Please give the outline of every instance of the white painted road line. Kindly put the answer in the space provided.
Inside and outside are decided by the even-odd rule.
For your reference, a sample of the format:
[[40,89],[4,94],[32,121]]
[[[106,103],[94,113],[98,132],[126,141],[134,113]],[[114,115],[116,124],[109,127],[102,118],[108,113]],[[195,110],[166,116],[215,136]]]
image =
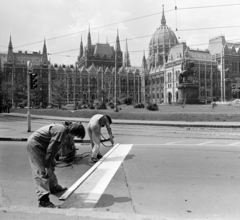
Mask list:
[[66,200],[80,185],[91,175],[93,171],[97,169],[97,168],[108,156],[109,155],[120,145],[118,144],[116,144],[113,148],[106,153],[101,159],[90,168],[87,172],[72,185],[59,199],[60,200]]
[[163,145],[172,145],[177,144],[183,141],[177,141],[175,142],[164,143]]
[[76,189],[74,193],[74,196],[78,198],[80,197],[81,208],[93,209],[96,204],[105,190],[111,180],[120,166],[124,159],[131,149],[133,145],[123,144],[121,144],[105,159],[103,163],[101,163],[95,171],[83,182],[81,186]]
[[233,146],[240,145],[240,142],[236,142],[232,143],[227,145],[228,146]]
[[210,142],[205,142],[197,144],[198,145],[206,145],[214,142],[216,141],[208,141]]

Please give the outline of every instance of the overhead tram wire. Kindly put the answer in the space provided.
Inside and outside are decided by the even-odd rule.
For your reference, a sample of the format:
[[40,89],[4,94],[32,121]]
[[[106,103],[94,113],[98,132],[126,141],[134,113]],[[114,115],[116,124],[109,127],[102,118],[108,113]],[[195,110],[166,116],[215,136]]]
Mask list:
[[[240,23],[239,25],[234,26],[230,26],[214,27],[199,28],[189,29],[183,29],[181,30],[181,29],[177,31],[192,31],[200,30],[209,29],[230,28],[240,27]],[[131,38],[128,38],[127,41],[138,39],[140,38],[151,37],[155,35],[162,35],[160,34],[150,34],[152,35],[148,35]],[[66,52],[75,51],[80,49],[78,47],[77,49],[73,49],[65,51],[58,52],[52,53],[49,55],[53,55]],[[124,42],[127,40],[121,40],[118,42]],[[114,43],[116,42],[111,42],[108,44]]]
[[[162,14],[162,12],[156,12],[158,13],[148,14],[150,15],[145,15],[140,17],[129,19],[119,22],[117,22],[105,25],[92,28],[90,29],[92,30],[99,29],[101,28],[110,26],[119,24],[120,23],[130,22],[131,21],[140,19],[148,17],[153,16],[160,14]],[[88,29],[86,29],[81,31],[70,33],[71,34],[67,34],[59,36],[46,39],[46,41],[54,40],[60,38],[73,35],[81,33],[88,31]],[[14,48],[16,48],[30,45],[40,43],[42,43],[42,39],[41,41],[38,41],[23,45],[21,45]],[[167,12],[165,13],[170,12],[174,10],[169,10],[164,12]]]
[[238,5],[239,7],[240,3],[235,3],[237,4],[231,4],[219,5],[205,6],[200,6],[185,8],[178,8],[175,10],[182,10],[195,9],[210,8],[218,7],[222,7],[237,6]]
[[[74,57],[71,55],[57,55],[57,53],[52,53],[54,54],[48,53],[48,55],[53,56],[59,56]],[[209,44],[207,43],[201,43],[203,44],[199,44],[187,45],[190,47],[199,46]],[[143,50],[136,50],[137,51],[127,51],[130,53],[136,53],[141,52],[142,54]],[[110,61],[98,60],[90,60],[93,61],[99,61],[104,62],[108,62]],[[232,41],[235,41],[240,40],[240,38],[236,38],[238,39],[233,39],[228,42]],[[144,51],[150,52],[149,51],[151,50],[147,49],[144,49]],[[215,42],[213,44],[217,43],[219,42]],[[74,50],[78,50],[80,49],[76,49]],[[66,52],[68,51],[63,51]],[[62,52],[57,52],[60,53]],[[114,59],[113,62],[115,61]],[[72,49],[71,51],[73,51]],[[191,51],[191,48],[190,49]],[[201,49],[200,50],[201,52]]]
[[[187,10],[196,9],[205,8],[228,7],[233,6],[240,5],[240,3],[235,3],[237,4],[229,4],[221,5],[203,6],[194,7],[184,8],[177,8],[176,4],[174,9],[167,10],[163,12],[167,13],[175,10]],[[99,29],[105,27],[115,25],[121,23],[129,22],[132,21],[148,17],[153,16],[160,14],[162,14],[162,12],[157,12],[159,13],[155,13],[138,17],[130,19],[125,20],[120,22],[117,22],[101,26],[93,28],[90,29],[92,30]],[[81,31],[80,31],[68,34],[62,35],[55,37],[51,37],[53,38],[46,39],[46,41],[54,40],[56,39],[65,37],[70,36],[76,34],[78,34],[89,30],[83,30]],[[38,41],[27,44],[14,47],[15,48],[17,48],[31,45],[39,43],[42,43],[42,39],[41,41]]]
[[[75,51],[79,51],[79,48],[75,49],[74,49],[63,51],[52,53],[48,53],[48,55],[53,56],[60,56],[73,57],[70,55],[59,55],[57,54],[68,52]],[[150,34],[152,35],[147,35],[134,38],[131,38],[130,40],[138,39],[139,38],[143,38],[153,36],[155,35],[153,34],[154,35]],[[208,37],[194,37],[190,39],[203,38],[210,38]],[[204,45],[207,43],[202,43],[204,44],[189,45],[190,46],[195,46]],[[140,51],[128,51],[131,52],[142,52],[142,50],[138,50]],[[240,40],[240,39],[231,39],[233,40],[228,40],[231,41]],[[124,41],[125,42],[126,40],[121,40],[120,42]],[[33,51],[27,51],[30,52],[35,52]],[[114,43],[116,42],[112,42],[110,43]],[[7,52],[3,52],[1,53],[5,53]],[[233,35],[236,36],[238,35]],[[219,28],[221,28],[220,26]],[[184,29],[183,31],[185,31]],[[128,40],[129,42],[129,38]],[[148,51],[147,49],[146,51]]]

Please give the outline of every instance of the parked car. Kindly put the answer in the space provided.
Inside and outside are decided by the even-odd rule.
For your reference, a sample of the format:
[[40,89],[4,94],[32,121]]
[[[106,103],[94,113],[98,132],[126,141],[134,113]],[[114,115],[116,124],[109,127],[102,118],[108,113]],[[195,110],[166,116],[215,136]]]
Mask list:
[[22,108],[22,109],[26,107],[21,103],[20,102],[17,106],[17,108]]
[[61,108],[64,110],[74,110],[75,109],[75,105],[73,104],[67,104]]

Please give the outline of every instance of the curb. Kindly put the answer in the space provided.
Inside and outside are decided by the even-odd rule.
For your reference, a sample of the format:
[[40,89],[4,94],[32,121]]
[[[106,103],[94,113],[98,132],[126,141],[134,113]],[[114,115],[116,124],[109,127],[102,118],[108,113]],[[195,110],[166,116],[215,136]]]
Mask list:
[[27,141],[28,138],[21,138],[7,137],[0,137],[0,141]]
[[159,124],[155,123],[143,123],[139,122],[133,123],[129,122],[131,123],[126,122],[122,123],[124,122],[114,122],[114,124],[118,124],[133,125],[147,125],[154,126],[175,127],[205,127],[222,128],[240,128],[240,125],[207,125],[195,124],[189,125],[191,124],[171,124],[157,123]]
[[[122,121],[119,118],[119,121],[115,121],[114,124],[136,125],[158,126],[179,127],[199,127],[218,128],[240,128],[240,124],[236,125],[232,125],[228,124],[227,125],[219,124],[220,125],[214,124],[199,124],[192,122],[192,124],[188,123],[183,123],[185,122],[179,123],[176,121],[177,122],[167,123],[162,122],[164,121],[159,122],[155,122],[155,124],[153,120],[153,123],[148,121],[149,122],[143,122],[145,121],[140,122],[138,121],[134,122],[130,122]],[[64,118],[59,117],[53,118],[55,117],[51,118],[58,121],[71,120],[76,120],[73,118],[66,117]],[[34,119],[44,119],[48,120],[48,116],[31,115],[31,118]],[[14,114],[6,114],[8,113],[2,115],[16,117],[21,117],[25,118],[27,117],[26,115]],[[81,118],[81,121],[86,123],[90,121],[89,120],[88,118]]]
[[[26,141],[29,139],[26,137],[22,138],[10,137],[0,137],[0,141]],[[74,142],[77,143],[90,143],[90,140],[84,140],[78,139],[74,139]]]

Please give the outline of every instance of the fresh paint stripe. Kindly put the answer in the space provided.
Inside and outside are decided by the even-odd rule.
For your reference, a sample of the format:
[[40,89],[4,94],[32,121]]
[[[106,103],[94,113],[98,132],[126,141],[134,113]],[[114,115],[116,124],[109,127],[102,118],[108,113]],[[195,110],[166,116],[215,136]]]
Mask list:
[[75,190],[74,195],[75,199],[80,197],[81,209],[87,208],[89,211],[89,209],[93,209],[96,204],[100,198],[111,180],[120,166],[124,159],[131,149],[132,145],[122,144],[124,145],[119,145],[117,149],[109,155],[101,165],[99,165],[98,169],[90,176],[88,178],[80,187]]
[[197,144],[198,145],[205,145],[215,142],[213,141],[208,141],[210,142],[205,142]]
[[227,145],[228,146],[233,146],[240,145],[240,142],[236,142],[232,143]]
[[174,144],[182,142],[183,141],[176,141],[178,142],[173,142],[165,143],[162,145],[174,145]]
[[90,168],[87,172],[72,185],[59,199],[60,200],[65,200],[80,186],[93,172],[93,171],[97,169],[97,168],[108,156],[109,155],[120,145],[118,144],[116,144],[113,148],[106,153],[101,159]]

